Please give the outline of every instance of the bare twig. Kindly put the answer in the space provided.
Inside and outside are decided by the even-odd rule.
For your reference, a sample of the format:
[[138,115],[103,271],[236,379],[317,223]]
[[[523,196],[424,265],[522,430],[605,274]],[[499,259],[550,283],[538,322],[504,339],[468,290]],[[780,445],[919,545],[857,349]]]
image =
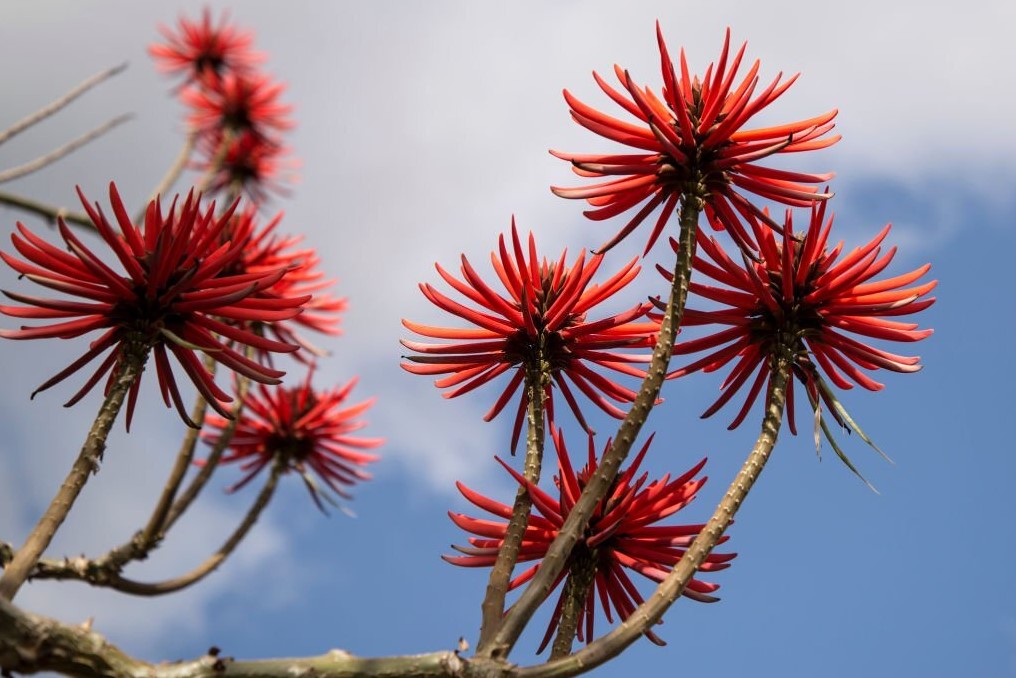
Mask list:
[[21,165],[0,172],[0,183],[4,183],[27,175],[46,167],[133,117],[133,114],[120,114],[88,132],[42,156]]
[[52,225],[56,225],[58,218],[62,217],[66,222],[95,229],[94,225],[87,215],[82,213],[72,212],[63,207],[55,207],[17,195],[4,192],[0,192],[0,203],[44,217]]
[[102,82],[120,73],[128,66],[125,62],[119,65],[101,72],[87,79],[58,99],[34,112],[0,133],[0,145],[17,134],[59,111],[81,95]]
[[148,347],[139,343],[127,342],[120,349],[121,353],[116,376],[87,435],[86,440],[69,473],[46,511],[22,546],[16,553],[0,578],[0,598],[12,600],[65,519],[84,486],[90,474],[97,472],[109,432],[131,386],[140,375],[147,357]]
[[283,678],[295,676],[314,676],[318,678],[333,678],[415,676],[422,678],[507,678],[513,674],[511,666],[461,658],[455,651],[443,651],[426,654],[377,658],[360,658],[339,649],[314,657],[238,661],[211,653],[193,660],[151,663],[130,656],[85,625],[73,626],[24,611],[0,598],[0,666],[5,671],[21,673],[56,672],[81,678]]

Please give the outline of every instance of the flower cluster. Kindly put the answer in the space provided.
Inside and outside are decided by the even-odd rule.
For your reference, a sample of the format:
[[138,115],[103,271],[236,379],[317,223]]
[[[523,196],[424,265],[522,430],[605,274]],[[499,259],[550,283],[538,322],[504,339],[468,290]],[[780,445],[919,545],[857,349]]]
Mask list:
[[277,189],[276,181],[283,170],[293,164],[284,160],[288,150],[279,133],[294,126],[288,117],[293,107],[278,101],[284,87],[254,67],[262,60],[261,55],[250,50],[252,36],[225,23],[215,27],[207,10],[200,24],[181,18],[177,34],[163,27],[162,32],[167,42],[150,46],[149,51],[162,71],[187,73],[188,77],[180,96],[183,103],[190,111],[188,119],[200,158],[193,166],[210,175],[209,188],[215,190],[244,191],[259,201],[266,197],[266,188]]
[[[109,195],[118,233],[97,204],[92,205],[78,188],[80,199],[94,227],[125,272],[120,274],[89,248],[59,219],[59,232],[70,252],[52,246],[20,223],[11,241],[24,260],[0,251],[0,256],[9,266],[35,283],[85,301],[43,298],[5,291],[6,296],[27,306],[0,306],[0,312],[19,318],[58,320],[55,324],[0,331],[0,336],[13,339],[73,338],[97,331],[102,331],[82,356],[40,386],[36,393],[55,385],[106,353],[98,367],[67,405],[75,404],[106,374],[108,390],[127,343],[153,353],[162,397],[190,424],[168,357],[172,355],[211,406],[228,417],[224,404],[233,399],[217,385],[195,353],[199,350],[222,365],[250,379],[267,384],[277,383],[283,372],[265,366],[244,355],[242,346],[265,352],[293,352],[299,346],[265,337],[235,323],[250,320],[279,321],[296,317],[311,296],[263,295],[283,280],[288,268],[282,265],[230,275],[227,270],[244,256],[242,244],[221,239],[237,205],[216,216],[214,203],[202,209],[200,196],[191,193],[183,200],[176,199],[165,213],[158,198],[149,204],[141,227],[132,222],[114,184],[110,184]],[[135,404],[140,380],[130,386],[127,415],[128,428]]]
[[[307,298],[300,314],[294,317],[273,319],[265,316],[252,317],[241,322],[250,331],[263,335],[267,333],[286,343],[299,345],[302,350],[293,355],[298,360],[307,364],[309,358],[305,353],[320,356],[326,354],[298,333],[297,326],[329,335],[339,335],[340,313],[346,309],[346,299],[337,297],[326,291],[336,281],[324,278],[324,274],[318,268],[320,258],[313,248],[297,248],[303,238],[297,236],[281,235],[275,231],[283,216],[280,212],[262,227],[258,225],[258,211],[253,205],[233,215],[221,236],[224,241],[233,241],[241,250],[242,254],[232,265],[230,274],[265,272],[285,268],[287,274],[271,286],[258,292],[256,296],[269,305],[273,299],[292,297]],[[270,360],[271,354],[266,352],[263,357]]]
[[616,74],[625,95],[594,72],[597,84],[617,104],[637,120],[629,123],[598,111],[563,91],[575,122],[605,138],[640,150],[633,154],[577,154],[552,151],[555,156],[570,161],[577,175],[605,181],[577,188],[551,188],[559,197],[585,199],[593,207],[584,214],[592,220],[610,219],[639,205],[643,205],[619,232],[599,249],[605,252],[629,234],[662,204],[662,209],[645,247],[647,254],[684,196],[704,198],[714,226],[727,229],[741,248],[755,248],[741,221],[742,217],[764,218],[763,212],[746,198],[742,191],[794,206],[806,206],[830,196],[812,185],[828,181],[833,174],[807,174],[774,169],[756,163],[772,155],[823,148],[834,144],[840,136],[827,136],[837,111],[833,110],[810,119],[771,127],[743,130],[748,121],[783,94],[795,82],[797,75],[781,82],[780,74],[757,95],[759,61],[755,61],[738,85],[734,83],[746,48],[743,44],[731,60],[729,28],[718,63],[709,65],[703,78],[691,77],[683,49],[680,54],[680,76],[676,72],[658,24],[657,33],[664,87],[660,95],[636,83],[627,71],[615,65]]
[[[440,308],[472,324],[473,328],[434,327],[403,320],[404,326],[422,336],[458,342],[434,344],[403,340],[403,346],[419,354],[406,356],[403,368],[419,375],[448,375],[434,382],[449,398],[464,394],[514,369],[504,389],[484,418],[489,421],[499,414],[523,386],[528,374],[539,374],[552,417],[552,386],[559,389],[578,421],[588,430],[572,385],[607,414],[623,419],[624,413],[606,399],[622,403],[634,401],[635,393],[592,369],[591,365],[639,377],[645,373],[632,364],[649,362],[646,354],[617,353],[614,349],[650,347],[656,324],[638,321],[651,309],[651,303],[638,304],[624,312],[593,319],[587,316],[595,307],[626,287],[640,271],[634,259],[601,284],[591,283],[604,258],[599,254],[588,258],[583,250],[570,267],[566,263],[567,251],[556,261],[539,258],[532,233],[528,239],[528,247],[524,249],[513,220],[510,249],[502,234],[491,261],[504,293],[486,284],[463,255],[460,280],[437,264],[439,276],[479,310],[456,301],[424,283],[420,287],[426,298]],[[511,449],[516,448],[529,398],[524,388],[515,419]]]
[[[312,386],[312,368],[303,383],[294,388],[279,386],[270,388],[260,387],[246,398],[243,413],[236,423],[227,451],[220,460],[225,463],[237,462],[245,476],[228,490],[234,491],[244,486],[269,464],[276,461],[287,471],[295,471],[302,477],[315,503],[324,511],[323,499],[335,504],[335,500],[314,481],[311,471],[334,493],[346,499],[351,497],[344,488],[371,477],[362,466],[378,459],[377,455],[362,451],[380,446],[384,440],[380,438],[364,438],[350,435],[367,424],[357,418],[372,405],[373,399],[350,405],[346,401],[357,379],[330,390],[315,390]],[[230,422],[221,417],[209,414],[205,420],[210,429],[202,434],[208,444],[217,443]]]
[[[808,227],[803,236],[794,235],[790,211],[779,234],[765,222],[753,223],[760,249],[758,261],[734,262],[713,238],[701,238],[693,268],[722,286],[691,282],[690,292],[716,305],[709,310],[685,309],[684,327],[719,326],[723,329],[699,338],[679,340],[673,352],[679,355],[708,352],[705,356],[669,374],[675,378],[700,370],[711,372],[733,364],[721,387],[722,394],[702,416],[711,416],[748,383],[746,399],[729,427],[740,425],[771,375],[772,358],[783,348],[793,356],[792,375],[802,384],[813,409],[824,403],[838,424],[859,431],[826,383],[825,378],[841,389],[851,389],[855,385],[874,391],[884,387],[865,372],[883,369],[904,373],[919,371],[919,357],[896,355],[852,337],[913,343],[932,334],[932,329],[918,329],[917,324],[892,319],[926,310],[936,299],[927,296],[938,282],[916,283],[930,268],[930,264],[888,279],[872,280],[891,263],[897,248],[882,252],[882,243],[891,229],[888,225],[868,243],[843,255],[843,242],[829,248],[828,241],[834,218],[825,219],[825,204],[812,210]],[[788,426],[796,433],[794,410],[794,379],[787,386]]]
[[[707,479],[694,479],[704,466],[705,459],[672,481],[668,475],[647,484],[648,473],[636,474],[652,440],[651,436],[628,468],[619,473],[609,494],[597,505],[588,526],[553,587],[559,586],[566,576],[579,576],[580,571],[592,569],[591,585],[585,597],[582,618],[584,623],[577,626],[578,639],[589,643],[592,639],[597,598],[608,621],[612,623],[614,611],[623,622],[644,600],[627,572],[635,572],[655,582],[662,582],[704,526],[700,525],[654,525],[690,504]],[[558,460],[558,473],[553,480],[559,492],[556,499],[506,465],[506,469],[529,492],[537,513],[529,516],[518,562],[541,561],[598,465],[592,435],[589,439],[587,464],[576,474],[560,429],[552,428],[552,437]],[[477,536],[468,538],[469,546],[453,547],[464,555],[443,557],[449,563],[469,567],[493,566],[504,538],[512,508],[457,483],[458,490],[473,504],[505,521],[491,521],[448,512],[454,524]],[[718,585],[692,578],[682,595],[701,602],[714,602]],[[710,554],[700,571],[711,572],[726,569],[736,554]],[[538,652],[542,652],[557,628],[565,598],[561,594]],[[531,579],[542,565],[537,562],[512,579],[508,587],[513,590]],[[645,636],[658,645],[664,641],[647,629]]]
[[223,17],[220,25],[214,25],[210,10],[205,8],[200,22],[191,21],[185,17],[180,17],[176,33],[164,25],[159,27],[166,44],[151,44],[148,49],[149,53],[156,61],[157,67],[164,72],[183,75],[188,83],[218,77],[228,73],[247,74],[265,57],[252,49],[253,37],[250,32],[237,29],[228,23],[228,17]]

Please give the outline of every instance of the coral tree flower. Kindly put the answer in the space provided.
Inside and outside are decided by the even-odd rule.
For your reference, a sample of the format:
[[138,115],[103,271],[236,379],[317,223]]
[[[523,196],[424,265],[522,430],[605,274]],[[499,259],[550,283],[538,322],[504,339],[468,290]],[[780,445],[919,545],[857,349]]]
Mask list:
[[[302,362],[308,362],[304,352],[319,356],[325,353],[300,335],[295,326],[330,335],[339,335],[340,313],[347,308],[346,298],[337,298],[325,290],[333,285],[335,279],[326,279],[318,268],[320,258],[313,248],[297,248],[303,237],[277,234],[276,229],[284,215],[280,212],[261,228],[258,224],[258,210],[253,204],[231,218],[221,237],[225,241],[232,241],[241,248],[242,254],[229,269],[230,274],[264,273],[282,269],[287,269],[286,275],[273,285],[258,292],[255,296],[270,305],[276,299],[297,297],[309,299],[303,304],[301,313],[291,318],[267,321],[256,319],[238,322],[260,336],[268,333],[284,343],[299,345],[303,350],[293,356]],[[264,353],[265,358],[270,359],[271,353]]]
[[[336,503],[327,492],[323,492],[311,475],[311,470],[338,496],[349,499],[350,495],[344,488],[371,477],[362,467],[380,457],[362,450],[376,448],[384,442],[382,438],[364,438],[351,435],[367,424],[357,418],[374,403],[374,398],[352,405],[347,403],[348,395],[356,383],[356,379],[331,390],[318,391],[311,386],[313,367],[303,383],[294,388],[279,386],[268,388],[263,386],[248,395],[227,451],[220,460],[224,463],[238,462],[245,476],[227,491],[233,492],[243,486],[278,457],[286,471],[295,471],[303,478],[315,503],[324,511],[323,499]],[[229,422],[223,418],[209,413],[205,421],[211,429],[202,434],[206,441],[214,445]]]
[[703,78],[691,77],[683,49],[680,54],[680,75],[675,70],[657,22],[663,89],[658,97],[650,88],[637,85],[627,70],[615,65],[614,69],[623,91],[618,91],[597,73],[592,74],[600,88],[636,122],[624,121],[591,108],[565,90],[564,95],[576,123],[603,137],[638,150],[630,154],[577,154],[552,151],[555,156],[570,161],[576,174],[605,181],[577,188],[551,187],[555,194],[566,198],[585,199],[593,208],[584,213],[591,220],[606,220],[641,205],[638,211],[619,232],[599,249],[604,252],[628,235],[659,207],[663,206],[644,251],[649,252],[684,194],[698,184],[704,188],[707,212],[715,214],[714,226],[727,229],[741,247],[754,247],[738,216],[753,214],[762,219],[762,212],[745,197],[745,192],[793,206],[807,206],[828,196],[812,185],[830,180],[833,174],[806,174],[770,168],[757,163],[771,155],[823,148],[834,144],[840,136],[828,136],[836,110],[805,120],[771,127],[744,129],[749,120],[780,97],[796,81],[796,75],[781,83],[782,73],[759,93],[758,60],[738,83],[734,84],[746,44],[729,60],[730,34],[729,28],[719,60],[708,67]]
[[213,25],[211,13],[206,7],[199,22],[180,17],[177,32],[160,25],[160,31],[166,40],[165,44],[153,44],[148,47],[149,54],[155,59],[158,70],[170,73],[181,72],[190,80],[221,76],[227,73],[248,73],[265,58],[262,54],[252,50],[253,35],[228,24],[228,17],[224,16],[218,26]]
[[[222,134],[207,135],[198,138],[198,152],[203,157],[190,164],[192,168],[203,173],[211,173],[207,188],[212,194],[226,189],[236,193],[244,192],[256,203],[266,202],[269,192],[286,195],[285,181],[294,179],[298,162],[292,158],[287,158],[290,149],[277,139],[270,139],[248,131],[227,137]],[[221,146],[228,142],[226,149]]]
[[[904,373],[919,371],[919,357],[894,354],[865,343],[869,339],[914,343],[934,332],[893,318],[926,310],[936,299],[926,297],[938,281],[915,284],[930,268],[928,264],[893,278],[872,280],[893,261],[895,246],[883,254],[880,246],[891,229],[888,225],[868,243],[842,256],[843,242],[830,249],[827,243],[833,219],[825,220],[825,204],[811,211],[810,223],[803,238],[793,236],[789,211],[780,236],[766,223],[754,223],[760,250],[759,262],[734,263],[713,238],[700,239],[694,270],[723,286],[692,282],[689,291],[718,305],[714,310],[685,309],[683,327],[721,325],[724,329],[696,339],[678,341],[674,355],[708,352],[705,356],[669,375],[676,378],[699,370],[710,372],[734,364],[721,387],[722,395],[702,416],[710,416],[750,382],[744,404],[729,427],[740,425],[771,374],[770,361],[782,342],[787,342],[794,357],[793,376],[803,385],[815,410],[824,401],[839,425],[851,427],[866,440],[825,382],[826,378],[842,390],[858,385],[873,392],[884,387],[865,372],[881,369]],[[794,379],[789,380],[787,390],[788,423],[794,433]]]
[[[472,328],[433,327],[403,320],[403,324],[418,335],[456,342],[436,344],[402,340],[404,346],[420,355],[406,356],[402,367],[415,374],[446,375],[435,382],[447,398],[459,396],[514,370],[506,386],[484,418],[489,421],[498,415],[523,385],[528,371],[540,374],[549,400],[553,383],[559,389],[579,422],[588,430],[571,385],[607,413],[621,419],[625,414],[606,399],[622,403],[632,402],[637,394],[592,369],[592,365],[643,378],[644,372],[631,364],[649,361],[648,355],[619,353],[612,349],[651,347],[658,327],[650,322],[637,322],[652,306],[648,303],[636,305],[629,310],[594,320],[587,317],[594,307],[623,289],[640,272],[635,259],[602,283],[590,284],[602,261],[601,254],[587,258],[584,250],[570,267],[566,265],[566,251],[558,261],[539,260],[533,235],[528,238],[528,252],[524,250],[513,220],[511,250],[501,235],[498,251],[491,254],[491,262],[506,295],[485,283],[464,255],[461,260],[461,281],[437,264],[437,272],[450,286],[479,309],[455,301],[428,284],[419,285],[424,295],[436,306],[472,324]],[[516,415],[511,449],[516,448],[528,402],[525,388]],[[548,400],[548,413],[553,416],[552,401]]]
[[[233,399],[216,382],[195,354],[199,350],[234,372],[262,383],[275,384],[284,373],[258,364],[236,349],[241,345],[262,351],[293,352],[298,346],[266,338],[231,324],[235,320],[278,321],[296,316],[310,296],[261,299],[259,293],[277,284],[286,273],[286,267],[222,276],[223,271],[244,254],[239,244],[219,240],[235,208],[235,204],[216,219],[214,202],[202,211],[199,197],[191,192],[179,207],[177,198],[165,214],[158,199],[148,205],[143,226],[133,224],[114,185],[108,189],[118,233],[97,204],[91,206],[79,187],[78,194],[98,234],[126,272],[121,275],[92,251],[59,218],[59,231],[70,252],[51,245],[19,223],[11,241],[25,261],[1,251],[0,256],[9,266],[32,281],[84,301],[42,298],[5,291],[6,296],[27,306],[0,306],[0,312],[19,318],[60,320],[53,324],[0,331],[0,336],[13,339],[73,338],[101,330],[82,356],[41,385],[34,393],[48,389],[107,352],[95,372],[66,405],[74,405],[107,373],[111,386],[124,343],[134,342],[153,352],[162,396],[168,407],[172,402],[186,422],[196,427],[188,418],[168,356],[173,356],[210,405],[227,417],[223,404]],[[128,427],[138,394],[139,380],[130,387],[127,416]]]
[[216,135],[227,131],[236,134],[251,132],[262,137],[268,137],[273,133],[291,129],[295,125],[289,117],[293,106],[280,103],[278,99],[285,86],[274,82],[265,74],[238,75],[234,73],[226,73],[221,77],[211,80],[203,80],[196,86],[189,87],[181,93],[182,102],[191,108],[189,124],[202,135]]
[[[609,623],[613,623],[613,611],[624,621],[644,601],[627,571],[636,572],[658,583],[663,581],[704,526],[700,525],[654,525],[688,505],[707,479],[693,479],[704,467],[705,459],[673,481],[669,475],[647,484],[648,473],[635,477],[652,440],[651,436],[629,467],[618,474],[611,492],[595,509],[589,524],[554,587],[578,569],[592,567],[594,575],[583,610],[584,624],[578,624],[578,639],[591,642],[597,597]],[[561,431],[553,427],[551,431],[558,460],[558,474],[554,478],[559,495],[556,499],[501,462],[517,481],[528,488],[535,510],[528,522],[519,555],[519,563],[538,561],[544,557],[597,466],[593,437],[589,436],[587,464],[577,473],[573,470]],[[453,547],[464,555],[442,557],[449,563],[469,567],[493,566],[502,543],[513,508],[483,496],[458,482],[457,488],[469,502],[503,520],[476,519],[449,511],[453,523],[476,536],[468,539],[470,545]],[[718,585],[692,578],[682,595],[701,602],[714,602]],[[699,571],[712,572],[725,569],[736,555],[711,553]],[[544,649],[557,627],[563,604],[563,595],[559,599],[538,653]],[[510,591],[530,580],[540,567],[539,561],[514,578],[509,585]],[[645,634],[654,644],[665,644],[652,631]]]

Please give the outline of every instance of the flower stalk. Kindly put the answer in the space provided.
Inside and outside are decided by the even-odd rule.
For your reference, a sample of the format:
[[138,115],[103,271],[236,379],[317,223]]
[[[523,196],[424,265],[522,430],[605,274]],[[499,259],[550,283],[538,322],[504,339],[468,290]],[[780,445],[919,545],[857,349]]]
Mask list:
[[[516,495],[511,517],[503,543],[491,572],[482,606],[482,619],[478,651],[485,648],[500,625],[504,612],[505,599],[532,508],[532,500],[526,486],[520,485]],[[529,482],[536,484],[540,480],[545,434],[544,399],[545,395],[545,384],[549,379],[549,366],[544,363],[542,356],[537,365],[531,365],[526,368],[527,414],[526,454],[523,475]]]
[[117,371],[109,390],[89,431],[81,450],[70,471],[48,508],[0,578],[0,599],[12,600],[66,518],[90,475],[97,472],[106,444],[107,437],[131,387],[140,376],[150,348],[142,342],[127,340],[121,345]]
[[680,597],[685,587],[718,543],[764,468],[776,444],[785,408],[787,384],[793,360],[788,338],[782,337],[781,345],[771,359],[772,379],[769,386],[766,410],[759,436],[752,450],[712,516],[682,558],[652,595],[624,621],[608,633],[572,655],[550,663],[521,669],[517,675],[526,678],[563,678],[584,673],[618,655],[658,621],[673,602]]
[[122,576],[115,572],[109,573],[109,585],[118,591],[141,596],[157,596],[179,591],[203,579],[220,566],[246,536],[272,498],[279,478],[286,469],[285,463],[280,459],[275,464],[267,481],[246,515],[234,532],[218,550],[197,567],[185,574],[175,578],[155,583],[139,582]]
[[583,548],[573,559],[562,596],[562,607],[559,620],[558,631],[551,650],[550,660],[554,660],[569,655],[580,623],[587,608],[586,601],[591,593],[596,573],[596,554]]
[[588,525],[597,504],[605,497],[655,403],[666,375],[687,297],[694,253],[698,218],[705,205],[706,190],[700,180],[690,182],[681,199],[679,247],[676,259],[671,291],[646,376],[630,409],[620,426],[609,451],[603,455],[598,467],[544,558],[542,566],[519,599],[508,612],[495,638],[480,656],[505,659],[529,620],[551,590],[581,535]]

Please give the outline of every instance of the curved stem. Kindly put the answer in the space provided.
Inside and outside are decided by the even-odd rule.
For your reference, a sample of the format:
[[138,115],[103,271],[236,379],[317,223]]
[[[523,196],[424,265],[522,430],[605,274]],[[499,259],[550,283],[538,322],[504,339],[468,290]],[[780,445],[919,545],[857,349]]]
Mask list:
[[[227,424],[211,449],[208,457],[197,474],[180,497],[173,503],[164,520],[161,530],[163,534],[169,530],[197,497],[215,470],[222,455],[232,439],[236,426],[244,405],[245,400],[250,384],[250,380],[242,376],[237,376],[236,400],[231,412],[232,418]],[[197,438],[197,430],[192,428],[195,442]],[[248,348],[247,356],[252,355],[252,349]]]
[[145,204],[139,211],[135,217],[135,223],[143,221],[148,204],[170,191],[185,167],[195,146],[197,135],[195,131],[189,131],[186,137],[184,144],[176,158],[163,177],[151,193]]
[[539,569],[519,599],[508,612],[494,639],[480,656],[505,659],[539,605],[543,602],[566,563],[571,552],[588,523],[596,506],[608,492],[621,465],[627,456],[656,401],[666,374],[687,296],[694,252],[698,217],[704,206],[705,188],[695,183],[685,191],[681,202],[679,247],[669,299],[649,368],[632,407],[621,424],[610,449],[606,452],[544,558]]
[[[505,600],[513,570],[517,562],[519,552],[528,523],[532,505],[531,498],[525,486],[520,486],[517,492],[510,519],[501,548],[491,572],[482,606],[482,618],[478,651],[485,649],[500,625],[504,612]],[[544,384],[549,375],[541,369],[543,365],[526,369],[527,417],[527,441],[523,475],[530,482],[537,484],[540,478],[545,437],[544,404],[545,390]]]
[[280,476],[286,468],[285,463],[277,460],[273,467],[269,478],[241,523],[225,543],[203,563],[189,573],[176,578],[155,583],[138,582],[121,576],[117,572],[110,573],[110,586],[122,592],[136,595],[151,596],[161,595],[178,591],[199,581],[219,567],[245,537],[273,496]]
[[624,621],[611,631],[574,654],[554,662],[521,669],[518,674],[527,678],[561,678],[586,672],[618,655],[658,621],[673,602],[679,598],[688,583],[719,541],[762,471],[776,443],[782,420],[786,398],[786,387],[792,363],[792,355],[789,349],[781,348],[779,354],[773,357],[765,415],[759,436],[752,450],[711,518],[675,567],[653,594]]
[[[195,448],[201,429],[188,426],[169,477],[158,502],[146,525],[134,541],[143,552],[147,552],[156,542],[162,539],[167,528],[167,517],[172,506],[182,481],[193,460]],[[198,393],[190,417],[193,422],[198,423],[203,422],[207,406],[205,399]],[[206,368],[214,375],[214,361],[206,357]]]
[[121,354],[117,373],[93,423],[79,454],[66,478],[48,508],[0,578],[0,598],[12,600],[65,519],[84,486],[90,474],[97,472],[109,432],[129,390],[141,373],[148,353],[147,346],[137,343],[126,343],[120,348]]

